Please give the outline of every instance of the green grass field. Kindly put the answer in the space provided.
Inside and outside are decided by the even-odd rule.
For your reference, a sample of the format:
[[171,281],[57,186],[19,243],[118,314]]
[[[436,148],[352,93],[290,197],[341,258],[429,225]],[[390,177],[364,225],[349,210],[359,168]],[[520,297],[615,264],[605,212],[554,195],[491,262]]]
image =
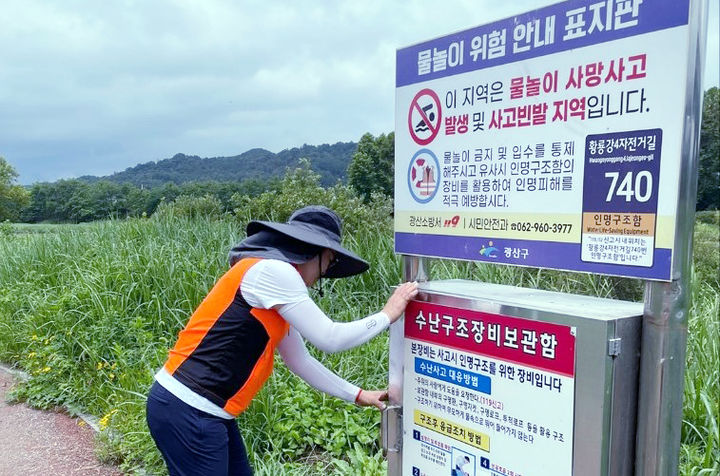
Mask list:
[[[153,376],[192,310],[227,267],[226,252],[240,235],[241,223],[231,216],[213,220],[166,218],[100,222],[78,226],[22,226],[0,236],[0,360],[29,372],[31,379],[17,390],[17,397],[40,407],[74,404],[99,417],[104,431],[99,452],[104,458],[120,463],[129,473],[144,467],[150,474],[165,472],[144,423],[144,400]],[[374,409],[361,409],[320,394],[295,377],[278,361],[275,373],[249,409],[238,421],[258,475],[385,474],[377,440],[379,416]],[[681,471],[685,475],[716,474],[720,471],[720,318],[720,284],[718,276],[718,225],[698,222],[695,233],[695,257],[685,389]],[[392,235],[387,221],[356,227],[345,243],[371,262],[371,271],[361,276],[331,282],[331,291],[317,302],[336,320],[352,320],[381,308],[392,286],[400,281],[400,259],[392,252]],[[642,300],[642,285],[636,281],[577,274],[443,261],[433,265],[434,278],[456,277],[608,297]],[[388,337],[384,334],[359,349],[331,356],[310,350],[320,360],[346,378],[366,388],[386,386]]]

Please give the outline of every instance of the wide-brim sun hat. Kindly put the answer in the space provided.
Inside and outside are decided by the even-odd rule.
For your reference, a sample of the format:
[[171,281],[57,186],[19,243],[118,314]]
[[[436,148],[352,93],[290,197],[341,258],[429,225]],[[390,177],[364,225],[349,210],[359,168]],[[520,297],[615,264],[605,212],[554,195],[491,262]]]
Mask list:
[[331,278],[337,278],[346,277],[362,273],[369,269],[369,263],[341,245],[342,222],[338,215],[329,208],[317,205],[303,207],[295,211],[290,217],[286,223],[267,221],[250,221],[246,227],[247,238],[266,230],[274,231],[292,239],[323,248],[327,248],[335,251],[335,260],[322,277]]

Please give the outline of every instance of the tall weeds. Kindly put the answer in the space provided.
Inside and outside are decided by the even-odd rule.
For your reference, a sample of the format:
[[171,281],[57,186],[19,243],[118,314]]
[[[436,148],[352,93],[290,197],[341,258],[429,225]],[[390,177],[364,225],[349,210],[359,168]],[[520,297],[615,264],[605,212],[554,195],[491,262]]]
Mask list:
[[[164,471],[144,422],[144,395],[182,325],[226,267],[226,253],[253,213],[261,215],[272,207],[271,196],[244,203],[244,218],[225,217],[184,219],[172,213],[150,220],[136,219],[43,229],[44,233],[11,233],[0,235],[0,360],[26,370],[32,378],[17,391],[17,397],[44,408],[73,403],[101,418],[101,424],[113,430],[105,433],[102,451],[106,458],[118,460],[129,473],[142,466],[153,473]],[[239,422],[258,474],[350,474],[359,468],[366,474],[384,474],[377,441],[378,415],[374,410],[357,408],[313,391],[278,362],[277,370]],[[718,226],[698,223],[685,390],[682,461],[682,474],[718,474],[720,456],[719,411],[720,381],[720,284],[718,280]],[[370,273],[328,283],[329,292],[317,301],[335,320],[353,320],[380,308],[401,275],[401,261],[394,253],[389,221],[379,211],[352,204],[358,213],[351,218],[346,244],[371,263]],[[460,278],[616,298],[641,300],[642,290],[635,281],[558,272],[445,261],[432,262],[433,278]],[[314,355],[344,377],[367,388],[385,386],[387,373],[387,336],[382,335],[360,349],[330,356],[311,349]],[[278,217],[293,205],[290,193],[275,194],[275,205],[282,205]],[[346,192],[337,190],[313,197],[331,205]]]

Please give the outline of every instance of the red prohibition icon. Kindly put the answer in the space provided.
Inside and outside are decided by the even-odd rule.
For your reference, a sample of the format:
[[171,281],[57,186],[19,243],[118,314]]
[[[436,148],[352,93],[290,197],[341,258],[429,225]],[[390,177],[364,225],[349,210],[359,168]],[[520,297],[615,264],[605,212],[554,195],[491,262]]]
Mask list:
[[412,139],[419,145],[426,145],[433,141],[440,129],[442,115],[440,101],[438,96],[433,90],[425,88],[419,91],[415,96],[411,102],[408,115],[408,126]]

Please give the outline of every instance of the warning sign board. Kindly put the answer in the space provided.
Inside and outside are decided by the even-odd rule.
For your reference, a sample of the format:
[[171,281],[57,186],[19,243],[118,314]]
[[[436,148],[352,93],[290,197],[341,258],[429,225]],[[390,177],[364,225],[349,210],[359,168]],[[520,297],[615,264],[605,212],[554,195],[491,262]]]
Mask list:
[[689,0],[602,2],[571,0],[397,50],[395,153],[395,251],[406,255],[427,256],[556,269],[666,281],[671,279],[685,124],[686,95],[690,57]]

